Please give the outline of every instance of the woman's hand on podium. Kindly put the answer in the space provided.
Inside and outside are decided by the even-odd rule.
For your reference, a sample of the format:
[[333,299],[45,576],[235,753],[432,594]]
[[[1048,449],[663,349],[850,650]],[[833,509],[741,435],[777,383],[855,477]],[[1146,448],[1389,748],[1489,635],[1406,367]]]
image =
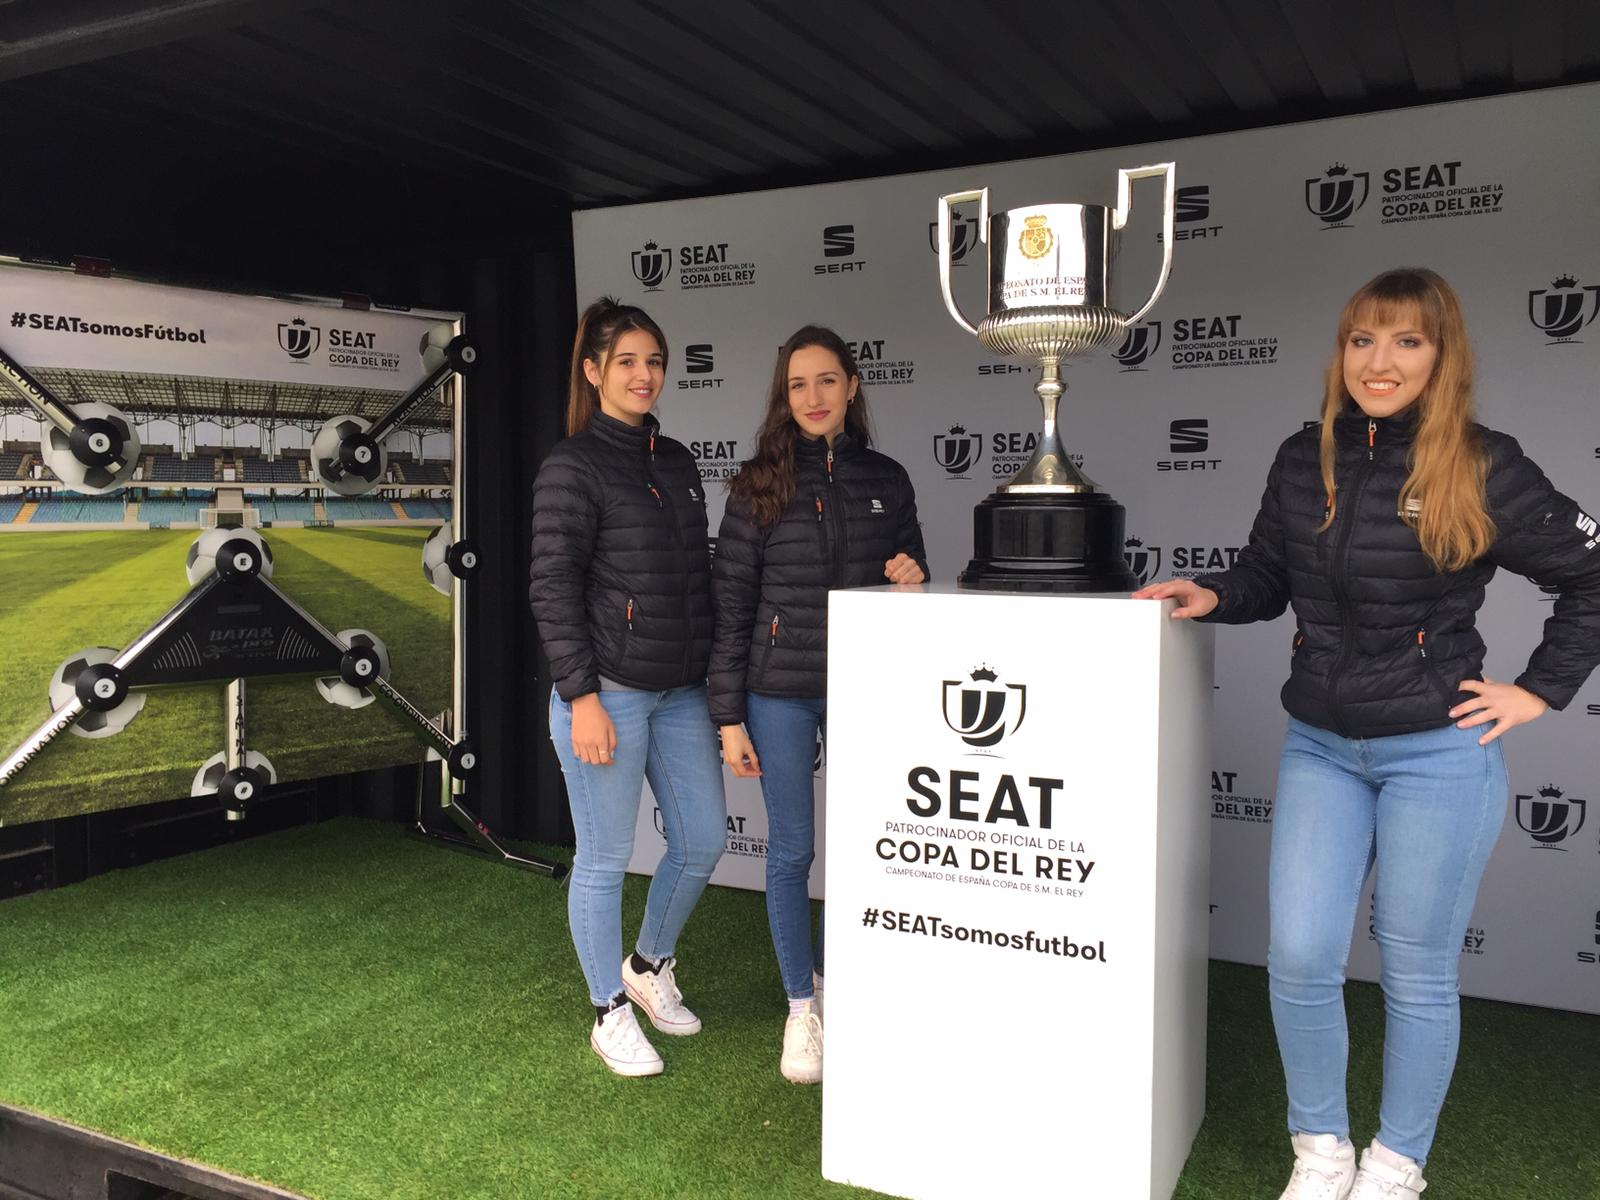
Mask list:
[[1198,618],[1207,615],[1217,607],[1219,598],[1216,592],[1187,579],[1175,579],[1149,585],[1132,593],[1132,599],[1157,599],[1176,598],[1179,605],[1169,614],[1173,619]]
[[723,759],[737,778],[759,777],[761,773],[759,762],[753,746],[742,724],[720,726]]
[[925,576],[919,564],[907,554],[902,552],[886,562],[884,573],[889,582],[895,584],[922,584],[925,580]]

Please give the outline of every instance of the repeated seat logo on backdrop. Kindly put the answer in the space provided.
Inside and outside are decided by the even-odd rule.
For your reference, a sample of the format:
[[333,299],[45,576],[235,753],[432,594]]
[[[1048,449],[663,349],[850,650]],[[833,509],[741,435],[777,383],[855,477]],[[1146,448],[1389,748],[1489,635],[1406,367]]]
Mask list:
[[813,264],[811,272],[815,275],[826,276],[861,273],[867,268],[867,261],[858,255],[854,224],[826,225],[822,231],[822,252],[825,261]]
[[855,359],[863,386],[894,386],[911,384],[914,380],[915,362],[909,358],[899,357],[886,339],[880,337],[846,342]]
[[[1233,566],[1241,549],[1237,546],[1181,545],[1171,548],[1167,556],[1169,564],[1167,573],[1176,578],[1192,578],[1207,573],[1223,571]],[[1162,550],[1158,547],[1145,545],[1136,535],[1129,535],[1125,541],[1124,555],[1130,569],[1143,586],[1161,575]]]
[[1274,798],[1251,794],[1239,784],[1240,773],[1232,770],[1212,770],[1211,775],[1211,797],[1213,805],[1212,819],[1257,824],[1271,824]]
[[678,246],[674,257],[673,248],[660,246],[652,240],[639,249],[631,252],[630,261],[634,276],[647,292],[659,291],[676,268],[679,289],[684,291],[749,285],[755,282],[757,264],[752,261],[740,261],[738,253],[727,242],[707,242]]
[[738,450],[739,440],[731,438],[710,438],[690,441],[688,447],[692,456],[696,459],[702,480],[724,480],[733,478],[738,472],[742,463]]
[[722,377],[715,375],[715,358],[714,345],[710,343],[692,343],[684,347],[684,371],[687,378],[676,380],[676,389],[681,390],[697,390],[720,389],[724,381]]
[[1570,274],[1562,274],[1553,279],[1550,287],[1531,290],[1528,294],[1528,316],[1533,326],[1551,339],[1546,345],[1578,344],[1582,341],[1576,335],[1594,320],[1600,312],[1600,285],[1581,285],[1576,277]]
[[1274,365],[1278,362],[1278,337],[1263,334],[1240,313],[1184,316],[1172,319],[1170,360],[1174,369],[1188,369],[1230,367],[1256,367]]
[[1144,364],[1152,360],[1161,343],[1161,322],[1156,320],[1142,322],[1128,327],[1124,339],[1112,353],[1113,357],[1120,365],[1119,373],[1142,372],[1150,368]]
[[1558,786],[1547,785],[1538,789],[1537,794],[1517,794],[1515,798],[1515,813],[1518,826],[1531,836],[1537,848],[1565,851],[1569,848],[1563,844],[1577,835],[1584,826],[1587,804],[1585,800],[1566,795]]
[[953,424],[943,433],[936,433],[933,438],[934,448],[934,461],[946,471],[948,479],[969,479],[969,473],[982,458],[982,433],[968,432],[962,424]]
[[[964,261],[968,253],[979,241],[978,219],[974,218],[957,218],[952,219],[951,241],[952,245],[950,256],[953,265],[965,265]],[[928,229],[930,247],[935,254],[939,253],[938,222],[930,222]]]
[[[1462,160],[1394,165],[1381,170],[1380,224],[1390,224],[1501,213],[1505,190],[1503,183],[1475,181],[1463,169]],[[1365,171],[1352,172],[1344,163],[1335,162],[1322,174],[1305,180],[1305,201],[1308,211],[1324,223],[1324,229],[1349,227],[1350,220],[1364,206],[1370,194],[1371,174]]]
[[1600,909],[1594,913],[1592,932],[1592,941],[1588,942],[1584,948],[1578,951],[1576,957],[1578,962],[1587,965],[1600,965]]
[[[1189,185],[1176,188],[1174,242],[1214,240],[1221,235],[1224,226],[1210,221],[1211,202],[1209,185]],[[1164,231],[1157,231],[1155,236],[1158,244],[1163,241]]]
[[[1168,453],[1183,456],[1205,456],[1210,448],[1209,418],[1175,418],[1169,423],[1168,440]],[[1221,468],[1221,459],[1214,457],[1179,457],[1155,460],[1157,472],[1183,472],[1216,471]]]

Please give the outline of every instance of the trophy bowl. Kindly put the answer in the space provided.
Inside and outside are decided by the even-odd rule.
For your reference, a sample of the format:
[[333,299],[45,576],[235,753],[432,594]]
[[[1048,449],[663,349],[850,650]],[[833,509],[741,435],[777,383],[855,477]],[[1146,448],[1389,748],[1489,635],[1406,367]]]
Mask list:
[[[988,188],[941,196],[937,224],[941,291],[951,317],[993,354],[1035,360],[1040,368],[1035,390],[1043,409],[1044,425],[1032,458],[974,510],[974,558],[958,578],[960,586],[985,589],[1076,592],[1128,592],[1137,584],[1121,553],[1126,511],[1073,463],[1059,434],[1058,407],[1065,388],[1060,371],[1062,360],[1086,356],[1119,339],[1154,306],[1170,274],[1175,208],[1175,163],[1119,170],[1117,207],[1067,203],[1038,205],[989,214]],[[1162,266],[1150,298],[1130,313],[1113,304],[1111,291],[1120,239],[1131,209],[1131,182],[1157,176],[1164,180]],[[953,209],[975,201],[980,204],[979,233],[988,248],[987,313],[975,324],[963,313],[951,290]]]

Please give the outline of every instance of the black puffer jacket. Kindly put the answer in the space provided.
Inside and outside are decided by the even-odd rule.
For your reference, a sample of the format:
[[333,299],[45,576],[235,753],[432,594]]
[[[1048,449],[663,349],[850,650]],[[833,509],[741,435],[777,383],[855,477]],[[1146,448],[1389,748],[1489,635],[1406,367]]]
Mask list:
[[778,522],[764,531],[752,522],[748,508],[730,496],[720,530],[712,574],[717,626],[709,678],[711,718],[718,725],[740,724],[746,717],[746,690],[768,695],[815,698],[826,695],[826,618],[828,589],[885,585],[884,564],[902,551],[917,561],[927,575],[926,557],[911,481],[901,465],[842,432],[834,440],[831,456],[823,439],[799,439],[796,449],[797,493]]
[[1249,541],[1232,569],[1197,580],[1218,593],[1220,605],[1206,620],[1237,623],[1273,618],[1291,604],[1297,620],[1289,678],[1282,691],[1283,706],[1295,718],[1349,737],[1385,736],[1449,725],[1448,709],[1468,695],[1457,691],[1460,680],[1481,678],[1485,647],[1474,623],[1488,581],[1500,566],[1560,592],[1542,639],[1517,683],[1558,709],[1566,705],[1600,659],[1600,559],[1593,521],[1571,500],[1557,492],[1511,436],[1478,428],[1490,462],[1486,499],[1498,535],[1487,557],[1458,572],[1438,573],[1422,553],[1414,530],[1397,514],[1399,489],[1408,475],[1407,455],[1415,427],[1415,408],[1375,422],[1353,409],[1336,420],[1338,507],[1332,526],[1318,535],[1326,504],[1319,463],[1319,427],[1310,427],[1288,438],[1279,449]]
[[559,442],[544,462],[534,484],[530,602],[559,695],[568,702],[600,688],[600,676],[637,688],[661,690],[704,682],[712,630],[706,508],[697,463],[681,443],[661,435],[653,415],[637,428],[597,411],[587,430]]

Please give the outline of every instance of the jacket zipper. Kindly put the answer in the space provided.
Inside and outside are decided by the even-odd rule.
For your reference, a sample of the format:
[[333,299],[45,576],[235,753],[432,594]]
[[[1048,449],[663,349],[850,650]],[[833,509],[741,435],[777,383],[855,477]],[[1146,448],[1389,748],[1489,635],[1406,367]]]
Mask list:
[[[646,486],[656,502],[658,510],[666,513],[670,539],[678,561],[682,562],[684,547],[676,507],[656,484],[650,473],[655,460],[656,432],[652,429],[649,435],[647,446],[648,457]],[[683,680],[688,676],[691,658],[692,640],[688,632],[690,624],[689,603],[689,583],[687,570],[679,570],[680,611],[685,631],[682,640],[682,663],[678,679]]]
[[[833,469],[834,459],[833,449],[830,445],[827,451],[825,461],[830,501],[833,512],[832,526],[833,530],[832,560],[835,588],[846,588],[847,544],[847,527],[833,491],[834,477]],[[821,503],[819,498],[819,517]]]
[[761,651],[756,662],[752,684],[763,679],[771,650],[776,647],[780,622],[780,613],[774,610],[770,622],[766,644],[761,647]]
[[[1370,471],[1368,464],[1358,462],[1350,486],[1347,490],[1348,502],[1343,507],[1343,523],[1339,533],[1330,571],[1332,585],[1340,614],[1341,641],[1339,654],[1330,672],[1327,686],[1331,713],[1338,732],[1345,737],[1351,736],[1344,721],[1338,695],[1340,679],[1353,654],[1354,632],[1345,577],[1350,542],[1357,524],[1356,517]],[[1375,422],[1369,421],[1369,442],[1375,434]]]

